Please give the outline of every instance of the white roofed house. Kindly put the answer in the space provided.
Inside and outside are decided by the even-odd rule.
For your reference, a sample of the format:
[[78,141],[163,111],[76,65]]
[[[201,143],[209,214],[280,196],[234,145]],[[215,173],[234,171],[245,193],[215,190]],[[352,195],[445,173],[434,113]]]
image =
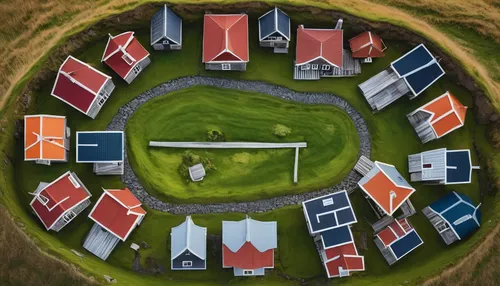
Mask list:
[[150,43],[154,50],[182,50],[182,19],[169,8],[164,4],[161,9],[154,14],[151,20],[151,28],[150,33],[151,39],[151,43]]
[[198,226],[193,222],[190,216],[187,216],[185,221],[181,224],[171,229],[171,270],[206,270],[206,250],[207,228]]
[[274,48],[274,53],[288,53],[288,49],[291,36],[291,32],[290,17],[285,13],[281,10],[276,7],[274,9],[268,12],[263,15],[258,19],[259,31],[259,42],[261,47],[270,47]]

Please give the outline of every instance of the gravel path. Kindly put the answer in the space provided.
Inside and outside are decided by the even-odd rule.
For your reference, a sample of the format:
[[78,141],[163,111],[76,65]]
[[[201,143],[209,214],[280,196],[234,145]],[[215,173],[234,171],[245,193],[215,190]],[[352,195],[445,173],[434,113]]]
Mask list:
[[[360,150],[358,157],[363,155],[369,158],[371,151],[370,135],[365,121],[359,113],[343,99],[332,94],[324,93],[306,93],[296,92],[286,88],[260,82],[194,76],[176,79],[162,84],[141,94],[125,105],[121,107],[108,126],[107,130],[125,131],[126,123],[135,111],[144,103],[156,97],[161,96],[167,93],[198,85],[203,85],[263,93],[276,97],[308,104],[330,104],[340,108],[347,112],[355,124],[360,143]],[[362,177],[353,170],[338,184],[321,190],[302,194],[288,195],[255,201],[236,203],[199,204],[173,204],[162,201],[148,194],[139,181],[128,162],[127,149],[125,146],[125,169],[122,181],[144,204],[153,209],[174,214],[198,214],[232,212],[249,213],[269,211],[286,206],[298,204],[305,200],[333,192],[344,190],[353,191]]]

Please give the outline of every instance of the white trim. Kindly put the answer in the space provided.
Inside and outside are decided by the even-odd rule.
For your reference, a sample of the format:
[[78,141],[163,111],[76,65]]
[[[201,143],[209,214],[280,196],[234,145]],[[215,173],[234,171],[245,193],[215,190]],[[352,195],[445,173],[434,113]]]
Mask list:
[[[334,245],[326,247],[325,243],[324,242],[323,236],[320,234],[319,234],[321,239],[323,250],[325,250],[341,246],[346,245],[352,243],[354,244],[354,241],[352,232],[350,226],[347,226],[349,231],[350,236],[350,240],[349,241]],[[356,250],[356,247],[355,248]]]
[[[473,168],[471,157],[470,149],[458,149],[456,150],[446,150],[446,153],[451,152],[449,153],[458,152],[467,152],[468,155],[470,168],[469,173],[469,177],[467,181],[452,182],[448,182],[447,173],[446,171],[445,184],[447,185],[462,184],[466,184],[471,183],[472,177],[472,172]],[[452,169],[452,167],[455,167],[456,169],[456,166],[448,166],[447,161],[448,160],[445,161],[446,165],[446,169]],[[447,157],[445,153],[445,158]]]
[[[408,254],[410,253],[418,247],[424,243],[420,236],[418,234],[415,230],[416,229],[412,229],[412,230],[405,234],[405,235],[394,241],[388,246],[387,246],[391,251],[396,259],[396,261],[398,261],[404,257]],[[404,254],[398,258],[395,254],[391,247],[392,245],[393,244],[401,239],[402,239],[411,233],[411,232],[415,232],[415,233],[420,240],[422,242],[415,246]]]
[[[247,39],[247,52],[248,60],[245,61],[235,54],[229,49],[228,48],[228,34],[229,30],[243,18],[245,17],[247,21],[246,20],[247,33],[248,35],[248,15],[246,14],[205,14],[204,17],[204,23],[202,55],[202,62],[205,63],[216,63],[227,62],[232,63],[232,62],[236,63],[240,63],[244,62],[245,63],[249,62],[249,49],[248,36]],[[207,17],[211,20],[221,28],[221,30],[225,30],[226,35],[225,40],[225,49],[220,52],[216,56],[212,57],[212,59],[205,62],[204,59],[204,49],[205,23],[205,17]],[[224,29],[218,25],[211,17],[214,16],[240,16],[240,18],[235,21],[231,26],[225,29]],[[224,53],[227,52],[231,54],[237,58],[241,60],[239,61],[215,61],[213,60]]]
[[[129,67],[131,67],[124,77],[122,78],[124,79],[132,72],[134,68],[142,62],[142,61],[150,56],[149,52],[147,52],[147,55],[142,58],[135,63],[135,65]],[[141,67],[141,69],[139,73],[143,71]]]
[[[357,255],[341,254],[345,257],[360,257],[362,260],[363,269],[345,269],[349,274],[350,277],[350,272],[361,271],[365,271],[365,267],[364,256]],[[328,269],[327,264],[340,258],[340,255],[338,255],[334,257],[323,262],[323,264],[326,270],[328,278],[331,278],[338,277],[341,275],[331,275]],[[354,248],[356,249],[355,245]]]
[[105,49],[101,62],[105,62],[106,61],[120,50],[121,45],[118,46],[117,49],[112,52],[107,56],[104,59],[104,55],[107,50],[109,44],[109,40],[114,39],[128,33],[131,33],[125,44],[122,48],[124,49],[128,49],[127,48],[130,43],[134,38],[134,33],[136,33],[132,31],[128,31],[126,32],[125,32],[115,36],[111,36],[111,34],[109,34],[108,42]]

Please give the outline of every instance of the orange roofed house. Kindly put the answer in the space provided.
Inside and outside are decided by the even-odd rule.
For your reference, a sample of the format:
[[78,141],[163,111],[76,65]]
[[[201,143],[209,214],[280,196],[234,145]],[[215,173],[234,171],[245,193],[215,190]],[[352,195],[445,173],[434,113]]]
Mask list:
[[70,144],[70,130],[67,126],[66,117],[62,116],[46,115],[28,115],[24,117],[25,124],[24,133],[24,139],[25,161],[34,161],[38,164],[51,165],[52,162],[67,162],[68,160]]
[[366,31],[349,40],[349,44],[351,49],[353,59],[354,58],[359,58],[364,59],[363,62],[366,63],[372,63],[372,58],[383,57],[385,56],[384,52],[387,47],[385,45],[381,38],[369,31]]
[[[411,205],[408,198],[415,192],[415,189],[405,180],[394,166],[381,162],[375,161],[371,169],[358,183],[359,187],[362,189],[370,203],[373,202],[375,203],[374,209],[379,217],[386,216],[384,215],[392,216],[396,210],[406,203]],[[412,205],[410,208],[413,209]]]
[[458,99],[449,92],[447,92],[407,115],[408,118],[415,130],[422,143],[426,143],[433,140],[440,138],[453,131],[461,127],[465,124],[465,119],[467,107],[462,104]]
[[343,40],[342,19],[340,19],[334,29],[318,29],[306,28],[302,25],[299,26],[297,32],[296,55],[296,59],[294,63],[294,80],[317,80],[323,77],[338,77],[353,76],[361,73],[361,66],[358,59],[353,59],[351,53],[343,48]]
[[71,221],[86,208],[91,204],[90,200],[91,194],[75,174],[69,171],[50,183],[40,182],[35,192],[31,194],[35,197],[30,201],[30,205],[47,230],[59,231]]
[[205,70],[223,70],[246,71],[246,66],[249,60],[248,24],[248,16],[245,14],[205,14],[204,19],[203,44],[203,50],[202,61],[205,65]]
[[260,276],[265,275],[265,268],[274,268],[274,249],[277,248],[277,222],[262,222],[251,219],[247,215],[246,219],[239,221],[222,221],[222,252],[223,268],[233,268],[234,276]]
[[83,246],[87,250],[103,260],[106,260],[119,241],[125,241],[131,233],[142,221],[147,212],[141,207],[141,203],[128,188],[120,190],[105,190],[90,213],[89,216],[95,223],[85,239]]

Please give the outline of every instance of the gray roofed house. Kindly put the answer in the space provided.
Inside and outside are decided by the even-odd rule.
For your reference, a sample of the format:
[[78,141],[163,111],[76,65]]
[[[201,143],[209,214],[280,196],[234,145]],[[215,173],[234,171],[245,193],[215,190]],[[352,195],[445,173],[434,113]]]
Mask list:
[[182,18],[181,18],[165,5],[163,5],[161,9],[154,14],[151,20],[151,44],[154,50],[181,50],[182,46]]
[[274,47],[274,53],[288,53],[288,49],[291,36],[291,30],[290,19],[288,15],[281,10],[276,7],[274,9],[261,16],[258,20],[259,30],[259,41],[261,47]]
[[187,216],[185,222],[171,229],[171,270],[206,270],[206,250],[207,228],[198,226],[193,222],[190,216]]

